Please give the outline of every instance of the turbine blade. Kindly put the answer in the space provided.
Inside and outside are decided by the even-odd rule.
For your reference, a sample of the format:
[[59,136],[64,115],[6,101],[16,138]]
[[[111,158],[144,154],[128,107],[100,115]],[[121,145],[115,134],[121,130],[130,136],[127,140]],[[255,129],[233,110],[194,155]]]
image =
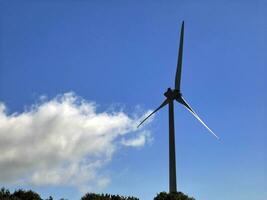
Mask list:
[[183,104],[193,115],[197,120],[198,118],[198,121],[202,123],[206,128],[211,133],[218,139],[220,138],[206,125],[196,113],[190,106],[182,96],[180,99],[176,99],[179,103]]
[[144,119],[143,119],[137,127],[137,128],[142,124],[151,116],[163,107],[169,103],[169,101],[167,98],[162,104],[151,113]]
[[181,75],[182,65],[183,49],[184,32],[184,22],[183,20],[182,24],[180,36],[180,40],[179,49],[178,56],[177,67],[175,79],[175,89],[180,90]]

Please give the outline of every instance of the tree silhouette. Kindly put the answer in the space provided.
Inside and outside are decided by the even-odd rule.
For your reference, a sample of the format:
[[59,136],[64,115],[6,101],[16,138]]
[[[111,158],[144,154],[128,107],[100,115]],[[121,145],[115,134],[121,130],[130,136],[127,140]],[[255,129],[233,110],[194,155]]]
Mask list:
[[162,192],[158,194],[154,199],[155,200],[195,200],[194,198],[190,197],[189,197],[181,192],[176,192],[170,193]]
[[[1,188],[0,193],[0,200],[42,200],[40,196],[36,192],[30,191],[32,190],[26,191],[21,189],[17,190],[13,193],[9,193],[11,192],[7,189],[3,188]],[[50,200],[54,200],[52,199],[47,199]]]
[[[40,196],[40,195],[35,192],[31,190],[26,191],[21,189],[17,190],[13,193],[11,193],[8,189],[2,188],[0,190],[0,200],[43,200]],[[81,200],[139,200],[138,198],[129,196],[122,196],[118,195],[104,194],[86,193],[85,195],[81,197]],[[156,200],[195,200],[194,198],[190,197],[189,197],[181,192],[170,193],[162,192],[161,192],[153,199]],[[44,199],[45,200],[53,200],[53,197],[49,196],[48,198]],[[59,200],[68,200],[63,198],[62,198]]]
[[26,191],[21,189],[17,190],[11,195],[14,197],[16,197],[21,200],[42,200],[40,196],[35,192],[34,192],[31,190]]
[[10,191],[4,188],[1,188],[0,193],[0,199],[2,200],[3,199],[7,200],[11,200],[11,195]]
[[139,200],[138,198],[134,197],[126,197],[118,195],[103,194],[87,193],[80,199],[83,200]]

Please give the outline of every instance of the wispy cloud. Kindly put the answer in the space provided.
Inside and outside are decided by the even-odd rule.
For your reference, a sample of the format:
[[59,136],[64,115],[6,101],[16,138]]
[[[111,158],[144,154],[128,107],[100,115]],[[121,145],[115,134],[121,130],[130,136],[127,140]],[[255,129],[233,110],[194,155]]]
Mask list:
[[149,131],[144,131],[142,132],[136,136],[132,138],[128,139],[123,138],[121,141],[122,144],[126,146],[136,147],[140,147],[145,145],[147,143],[151,143],[152,141],[153,140]]
[[131,117],[122,111],[102,112],[97,112],[95,103],[87,101],[77,96],[73,93],[66,93],[50,100],[42,100],[40,103],[32,105],[31,108],[21,113],[7,114],[5,105],[0,102],[0,181],[3,183],[21,183],[39,185],[71,185],[80,188],[88,188],[97,186],[101,187],[106,185],[111,181],[106,177],[101,175],[101,168],[111,160],[118,145],[137,147],[144,146],[151,138],[150,134],[148,130],[137,130],[136,126],[141,119],[137,117]]

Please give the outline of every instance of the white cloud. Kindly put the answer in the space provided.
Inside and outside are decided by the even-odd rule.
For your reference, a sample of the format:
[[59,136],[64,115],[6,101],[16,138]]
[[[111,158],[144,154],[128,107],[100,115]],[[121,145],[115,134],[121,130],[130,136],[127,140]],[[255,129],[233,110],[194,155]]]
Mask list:
[[39,185],[72,185],[83,189],[97,186],[101,187],[105,186],[110,182],[109,178],[101,175],[101,168],[110,161],[118,145],[132,146],[133,147],[144,146],[151,137],[149,132],[144,130],[137,130],[136,126],[141,119],[137,117],[131,117],[122,111],[97,113],[95,103],[89,102],[76,96],[74,93],[66,93],[51,100],[46,100],[42,99],[41,103],[33,105],[27,110],[21,113],[7,114],[4,103],[0,103],[0,183],[21,183]]
[[146,131],[141,132],[138,136],[137,136],[133,138],[129,139],[125,139],[124,137],[121,141],[122,144],[126,146],[136,147],[140,147],[145,145],[146,143],[150,143],[152,140],[150,133],[151,132]]

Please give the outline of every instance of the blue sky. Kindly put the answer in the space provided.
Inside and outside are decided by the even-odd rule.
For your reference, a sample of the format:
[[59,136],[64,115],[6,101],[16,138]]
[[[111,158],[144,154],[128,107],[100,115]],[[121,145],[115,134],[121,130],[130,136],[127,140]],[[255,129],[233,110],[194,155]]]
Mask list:
[[[122,110],[126,115],[133,116],[137,112],[143,114],[149,109],[157,107],[163,99],[163,94],[169,86],[173,87],[176,67],[180,23],[185,19],[185,35],[182,77],[182,93],[197,112],[222,140],[217,141],[193,116],[178,104],[175,105],[176,144],[178,189],[200,200],[235,200],[262,199],[267,198],[266,190],[267,186],[266,128],[266,51],[266,1],[200,1],[141,1],[64,1],[0,0],[0,100],[7,107],[7,115],[24,112],[44,95],[49,99],[71,91],[83,99],[97,104],[97,112],[105,112],[111,108]],[[168,191],[168,132],[167,109],[165,108],[145,127],[153,141],[137,148],[119,147],[114,153],[111,160],[102,167],[98,175],[109,177],[109,184],[95,191],[136,196],[144,200],[152,199],[158,191]],[[53,196],[77,199],[82,195],[77,187],[68,185],[51,185],[17,184],[0,180],[2,185],[11,188],[31,188],[41,193],[43,197]]]

